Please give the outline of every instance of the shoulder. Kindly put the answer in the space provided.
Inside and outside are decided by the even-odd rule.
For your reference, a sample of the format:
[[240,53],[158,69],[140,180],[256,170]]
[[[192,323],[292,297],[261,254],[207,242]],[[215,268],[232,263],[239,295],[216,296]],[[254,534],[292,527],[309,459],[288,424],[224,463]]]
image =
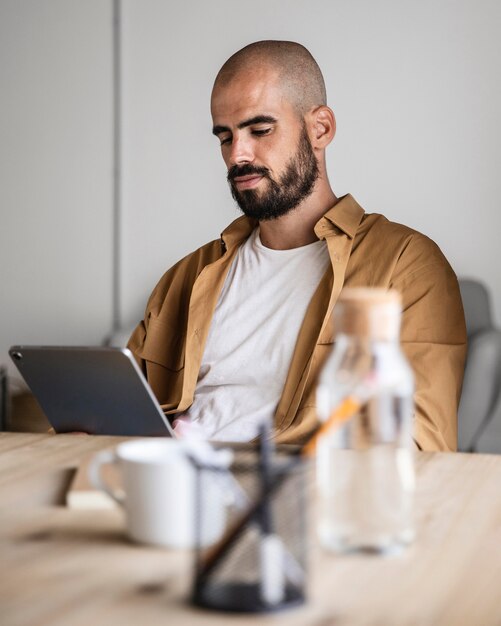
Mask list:
[[455,281],[455,276],[447,260],[436,243],[425,235],[407,226],[391,221],[379,214],[365,214],[356,232],[346,275],[349,283],[399,288],[397,289],[404,290],[416,280],[433,281],[435,275],[441,275],[445,281]]
[[221,239],[216,239],[204,245],[187,255],[165,272],[158,282],[150,296],[147,306],[147,312],[157,315],[159,314],[168,295],[178,299],[185,294],[189,295],[196,279],[204,268],[221,257],[223,253],[223,244]]
[[[381,215],[367,215],[367,222],[364,226],[371,241],[374,245],[371,253],[377,261],[373,261],[385,275],[384,284],[401,292],[404,313],[403,336],[407,340],[422,341],[423,337],[432,338],[439,343],[446,342],[443,337],[450,337],[447,341],[460,344],[465,340],[463,311],[457,278],[451,266],[439,247],[431,238],[409,227],[390,221]],[[373,245],[366,247],[367,252]]]
[[187,305],[194,283],[205,267],[217,261],[227,254],[231,255],[249,235],[255,226],[255,222],[242,215],[226,227],[220,238],[212,240],[184,257],[163,274],[153,291],[148,302],[146,312],[148,316],[158,316],[163,308],[177,307],[182,313],[182,308]]
[[431,238],[416,230],[402,224],[390,221],[381,214],[366,214],[357,233],[357,243],[362,244],[363,248],[370,250],[370,254],[393,266],[393,271],[408,278],[414,273],[426,272],[427,269],[440,268],[452,272],[449,263],[439,247]]

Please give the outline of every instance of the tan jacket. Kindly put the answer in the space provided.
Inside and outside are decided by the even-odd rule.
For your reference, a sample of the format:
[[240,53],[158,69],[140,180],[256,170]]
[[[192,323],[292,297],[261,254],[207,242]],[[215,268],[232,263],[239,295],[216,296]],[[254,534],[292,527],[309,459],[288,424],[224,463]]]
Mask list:
[[[414,437],[419,447],[426,450],[455,450],[457,443],[457,408],[462,382],[466,349],[466,334],[463,310],[456,277],[446,259],[434,242],[412,229],[389,221],[380,214],[366,214],[352,196],[346,195],[315,226],[315,234],[326,241],[332,263],[313,296],[298,336],[288,375],[275,416],[278,443],[302,443],[316,426],[315,387],[317,376],[333,344],[332,311],[343,285],[392,287],[401,292],[403,299],[401,343],[416,376],[416,411]],[[129,345],[166,414],[186,411],[192,403],[205,344],[215,306],[227,272],[238,248],[256,226],[256,221],[241,216],[223,232],[221,239],[207,244],[180,261],[163,275],[149,299],[144,320],[133,333]]]

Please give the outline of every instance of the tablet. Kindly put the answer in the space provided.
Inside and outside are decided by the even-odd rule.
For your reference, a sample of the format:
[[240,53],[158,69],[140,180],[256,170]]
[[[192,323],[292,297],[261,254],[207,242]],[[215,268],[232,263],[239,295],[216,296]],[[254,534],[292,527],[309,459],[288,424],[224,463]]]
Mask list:
[[173,436],[173,430],[129,349],[105,347],[72,347],[12,346],[9,351],[9,355],[41,406],[56,433],[83,431],[91,434],[129,436]]

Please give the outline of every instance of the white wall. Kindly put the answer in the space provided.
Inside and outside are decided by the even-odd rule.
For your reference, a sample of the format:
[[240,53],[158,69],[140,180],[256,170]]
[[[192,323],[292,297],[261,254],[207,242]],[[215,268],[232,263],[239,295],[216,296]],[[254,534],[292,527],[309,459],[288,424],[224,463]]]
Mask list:
[[1,0],[0,5],[0,283],[0,363],[8,363],[7,349],[12,343],[80,344],[101,342],[111,323],[112,254],[111,249],[112,200],[111,102],[111,4],[100,0]]
[[[498,0],[257,0],[244,6],[229,0],[171,2],[166,0],[123,0],[123,196],[121,314],[127,324],[140,318],[147,296],[164,270],[184,254],[219,234],[223,227],[238,214],[229,195],[217,140],[210,135],[209,96],[215,74],[227,57],[245,44],[265,37],[303,41],[318,60],[326,78],[329,100],[338,118],[338,134],[328,154],[332,184],[338,196],[351,191],[368,211],[378,211],[429,234],[442,248],[459,274],[484,277],[494,293],[496,318],[501,324],[501,289],[497,280],[501,179],[497,174],[501,148],[500,26],[501,4]],[[0,0],[0,312],[0,362],[6,362],[6,349],[13,342],[62,343],[98,343],[110,331],[112,314],[112,167],[111,0]]]
[[221,64],[232,53],[251,41],[267,38],[292,39],[304,43],[316,57],[325,75],[330,103],[338,118],[338,135],[328,151],[331,181],[338,196],[351,191],[370,213],[376,211],[425,232],[440,244],[458,274],[483,277],[494,292],[497,321],[501,323],[501,290],[497,278],[501,180],[499,174],[501,135],[500,37],[501,3],[497,0],[316,0],[312,3],[299,0],[257,0],[242,6],[231,0],[174,3],[161,0],[124,0],[124,149],[123,318],[130,322],[142,314],[146,297],[164,270],[182,255],[218,235],[225,224],[237,215],[228,191],[217,141],[210,134],[209,98],[213,80]]

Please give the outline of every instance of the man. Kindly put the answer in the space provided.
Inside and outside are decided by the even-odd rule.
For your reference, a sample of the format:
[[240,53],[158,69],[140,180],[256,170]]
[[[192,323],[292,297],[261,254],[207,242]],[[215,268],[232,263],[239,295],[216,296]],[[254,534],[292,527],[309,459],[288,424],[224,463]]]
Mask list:
[[462,307],[456,277],[437,246],[423,235],[375,214],[366,214],[350,195],[337,199],[327,177],[325,151],[335,135],[335,117],[327,104],[323,77],[314,59],[305,48],[293,42],[263,41],[244,47],[226,62],[215,79],[211,102],[214,135],[219,139],[233,197],[245,215],[231,224],[220,237],[181,260],[163,276],[149,299],[144,319],[128,343],[164,409],[180,431],[186,423],[198,425],[212,439],[249,441],[256,435],[261,420],[272,419],[277,442],[301,443],[316,427],[315,380],[333,344],[332,311],[343,285],[397,288],[403,296],[402,344],[416,375],[415,441],[420,448],[452,450],[456,447],[456,414],[464,365],[466,337]]

